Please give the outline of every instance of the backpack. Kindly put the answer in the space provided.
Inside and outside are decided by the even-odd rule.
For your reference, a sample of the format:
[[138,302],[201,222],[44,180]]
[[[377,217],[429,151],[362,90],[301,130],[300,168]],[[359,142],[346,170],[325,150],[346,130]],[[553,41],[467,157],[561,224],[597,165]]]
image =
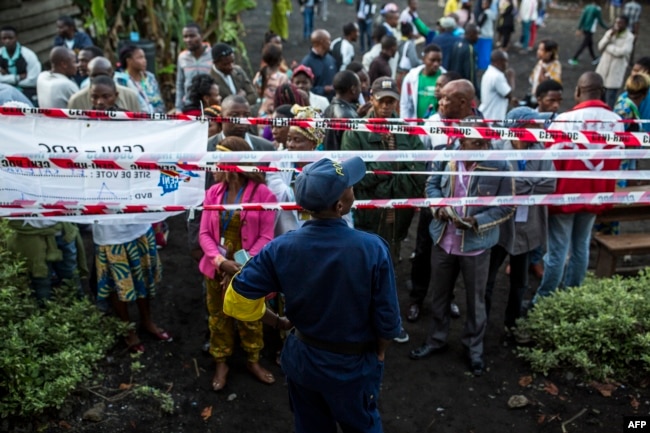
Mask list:
[[342,42],[343,38],[339,37],[332,42],[330,50],[330,53],[334,58],[336,62],[336,70],[339,71],[343,63],[343,60],[341,52]]

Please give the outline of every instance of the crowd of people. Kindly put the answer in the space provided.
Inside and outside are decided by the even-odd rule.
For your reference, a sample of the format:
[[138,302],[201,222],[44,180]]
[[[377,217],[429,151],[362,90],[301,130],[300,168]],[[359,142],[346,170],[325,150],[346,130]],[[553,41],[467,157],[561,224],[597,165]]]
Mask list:
[[[478,377],[486,371],[483,346],[497,274],[507,259],[510,286],[504,322],[506,335],[523,342],[527,338],[516,331],[517,319],[558,288],[579,286],[585,278],[592,227],[603,206],[448,206],[420,209],[395,208],[351,210],[354,199],[447,198],[614,191],[615,180],[529,177],[525,172],[618,170],[622,162],[613,160],[512,161],[366,162],[354,158],[341,163],[325,159],[312,164],[277,162],[273,173],[219,173],[206,179],[205,204],[297,202],[304,210],[275,212],[241,210],[193,212],[188,217],[188,248],[206,282],[204,286],[210,338],[206,347],[217,363],[211,385],[216,392],[226,387],[236,332],[247,357],[247,368],[261,383],[274,384],[275,376],[259,363],[265,333],[275,327],[286,343],[277,360],[286,372],[298,431],[321,431],[333,421],[354,431],[382,431],[376,405],[363,409],[358,400],[377,395],[387,342],[408,343],[409,336],[401,322],[395,287],[411,286],[404,316],[408,322],[418,322],[429,289],[433,296],[428,338],[408,354],[415,361],[446,351],[451,318],[465,317],[462,339],[470,371]],[[286,4],[275,0],[270,32],[265,37],[260,68],[252,78],[235,61],[235,51],[228,43],[206,44],[199,25],[188,22],[182,30],[184,49],[177,58],[175,101],[164,101],[142,49],[131,45],[122,48],[115,66],[67,16],[56,21],[59,32],[50,54],[50,70],[43,71],[36,55],[18,42],[18,31],[9,25],[0,29],[0,102],[47,108],[122,110],[152,113],[172,111],[206,117],[296,119],[341,118],[404,119],[405,124],[547,128],[558,130],[635,131],[647,124],[621,123],[622,119],[650,119],[650,56],[633,59],[641,9],[636,0],[627,0],[622,11],[610,13],[611,26],[604,22],[601,7],[594,1],[584,8],[577,29],[584,39],[568,65],[575,67],[584,48],[589,50],[595,67],[570,86],[563,82],[557,40],[535,40],[546,16],[546,0],[446,1],[442,17],[431,28],[418,13],[418,0],[409,0],[402,11],[394,2],[377,6],[370,0],[357,0],[355,15],[333,42],[329,31],[314,27],[314,8],[320,5],[323,20],[327,18],[326,2],[301,1],[310,49],[299,63],[283,58],[283,43],[288,33]],[[210,152],[343,150],[360,151],[543,149],[543,143],[334,130],[313,126],[279,125],[251,128],[246,123],[210,122],[205,148]],[[127,302],[137,302],[143,329],[162,341],[171,341],[173,335],[154,323],[148,304],[162,275],[155,228],[146,224],[93,225],[95,295],[99,301],[110,301],[117,316],[129,322]],[[42,219],[11,222],[15,232],[12,248],[28,256],[32,286],[39,301],[50,299],[53,286],[68,280],[80,291],[85,258],[77,226]],[[514,72],[509,66],[509,55],[525,55],[535,51],[536,60],[529,75],[530,87],[517,98]],[[394,265],[410,253],[400,247],[417,215],[417,237],[409,281],[395,282]],[[542,280],[529,305],[525,301],[529,270]],[[466,296],[463,303],[455,302],[454,287],[462,272]],[[125,340],[132,351],[146,350],[133,329]],[[608,28],[598,43],[599,57],[593,51],[593,35],[598,24]],[[558,111],[568,88],[576,104],[563,114]],[[518,177],[473,176],[481,171],[520,172]],[[559,142],[554,148],[587,148],[591,145]],[[510,43],[516,26],[521,26],[521,39]]]

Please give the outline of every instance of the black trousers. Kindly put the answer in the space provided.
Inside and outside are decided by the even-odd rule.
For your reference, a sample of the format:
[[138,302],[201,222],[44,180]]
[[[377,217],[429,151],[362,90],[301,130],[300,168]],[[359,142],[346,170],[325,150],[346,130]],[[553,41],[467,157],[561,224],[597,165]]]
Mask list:
[[433,219],[431,208],[421,208],[418,224],[414,256],[412,259],[411,278],[412,288],[410,294],[411,303],[417,304],[421,306],[428,293],[431,277],[431,256],[433,241],[429,232],[429,227]]
[[[504,323],[509,328],[515,326],[515,322],[517,318],[521,317],[521,309],[524,295],[528,287],[529,252],[523,254],[510,256],[510,276],[509,274],[510,285]],[[491,249],[489,269],[485,293],[485,302],[487,315],[489,316],[491,307],[491,300],[494,289],[495,283],[499,269],[508,255],[507,251],[503,247],[496,245]]]
[[576,61],[580,55],[585,48],[588,48],[589,52],[593,61],[596,57],[593,47],[593,33],[589,32],[583,31],[584,38],[581,44],[576,52],[572,58]]

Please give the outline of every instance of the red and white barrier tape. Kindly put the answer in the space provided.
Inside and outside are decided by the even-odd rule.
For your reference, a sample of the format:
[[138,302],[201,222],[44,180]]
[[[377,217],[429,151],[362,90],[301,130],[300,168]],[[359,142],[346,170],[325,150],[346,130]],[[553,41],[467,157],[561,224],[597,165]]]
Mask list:
[[642,132],[613,132],[575,131],[567,132],[556,130],[496,127],[440,126],[428,125],[429,121],[425,121],[423,126],[416,126],[405,124],[405,119],[281,119],[259,118],[208,118],[176,114],[158,114],[106,111],[0,107],[0,115],[28,116],[33,115],[41,115],[53,118],[117,120],[154,120],[213,121],[254,125],[270,125],[312,127],[331,129],[370,132],[381,134],[397,134],[442,136],[456,138],[472,138],[497,139],[555,143],[568,142],[587,144],[599,144],[641,146],[650,146],[650,134]]
[[[650,204],[650,191],[633,192],[554,194],[522,196],[468,197],[428,199],[421,198],[357,200],[353,207],[359,209],[404,208],[447,206],[522,206],[555,205],[553,206],[584,204],[594,205],[611,204]],[[163,206],[129,205],[113,203],[82,204],[78,202],[60,202],[48,203],[36,201],[18,200],[19,201],[0,203],[0,215],[6,217],[28,217],[94,215],[160,212],[176,212],[193,209],[198,210],[225,211],[236,210],[259,211],[281,211],[302,209],[296,203],[257,203],[226,205],[210,205],[193,207],[187,206]]]
[[36,153],[0,154],[0,168],[16,167],[21,168],[103,169],[116,170],[197,170],[216,171],[210,169],[214,164],[237,163],[302,162],[313,162],[325,157],[335,160],[345,160],[359,155],[365,162],[397,162],[420,161],[428,162],[457,160],[472,161],[564,160],[575,159],[585,160],[602,159],[650,159],[650,149],[548,149],[546,150],[493,150],[479,151],[451,150],[429,151],[313,151],[304,152],[298,151],[284,152],[268,151],[185,153],[187,152],[148,153],[50,153],[46,152]]
[[[0,115],[42,115],[48,117],[85,119],[123,120],[127,119],[136,120],[181,120],[185,121],[200,120],[205,120],[222,123],[228,122],[255,125],[265,125],[288,126],[300,121],[300,119],[276,118],[263,117],[259,118],[251,117],[247,118],[209,117],[196,116],[183,114],[148,113],[142,112],[114,111],[67,109],[29,107],[24,108],[16,107],[0,107]],[[321,121],[331,123],[343,122],[380,124],[401,123],[442,123],[455,124],[469,121],[465,119],[453,119],[449,118],[441,119],[419,118],[316,118],[314,119],[303,119],[309,121]],[[543,124],[556,123],[580,123],[590,124],[604,123],[599,119],[587,120],[552,119],[530,119],[525,122]],[[614,123],[637,124],[650,123],[650,119],[620,119]],[[475,123],[503,123],[505,119],[476,119]],[[607,123],[613,123],[609,119]]]

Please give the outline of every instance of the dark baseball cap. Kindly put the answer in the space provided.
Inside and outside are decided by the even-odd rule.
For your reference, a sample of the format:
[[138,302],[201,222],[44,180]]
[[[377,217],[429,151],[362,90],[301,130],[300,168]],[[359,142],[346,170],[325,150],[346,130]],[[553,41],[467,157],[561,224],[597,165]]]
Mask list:
[[334,205],[346,189],[357,183],[365,176],[366,170],[364,161],[359,157],[354,157],[342,162],[334,161],[328,158],[323,158],[313,163],[306,165],[296,179],[294,188],[297,204],[309,211],[316,212],[325,210]]
[[391,97],[398,100],[400,99],[399,92],[396,81],[391,78],[386,76],[377,78],[373,83],[371,89],[371,95],[376,99],[380,99],[387,96]]
[[212,57],[214,61],[218,60],[224,57],[230,56],[230,55],[234,54],[234,49],[230,45],[223,43],[216,43],[212,48]]

